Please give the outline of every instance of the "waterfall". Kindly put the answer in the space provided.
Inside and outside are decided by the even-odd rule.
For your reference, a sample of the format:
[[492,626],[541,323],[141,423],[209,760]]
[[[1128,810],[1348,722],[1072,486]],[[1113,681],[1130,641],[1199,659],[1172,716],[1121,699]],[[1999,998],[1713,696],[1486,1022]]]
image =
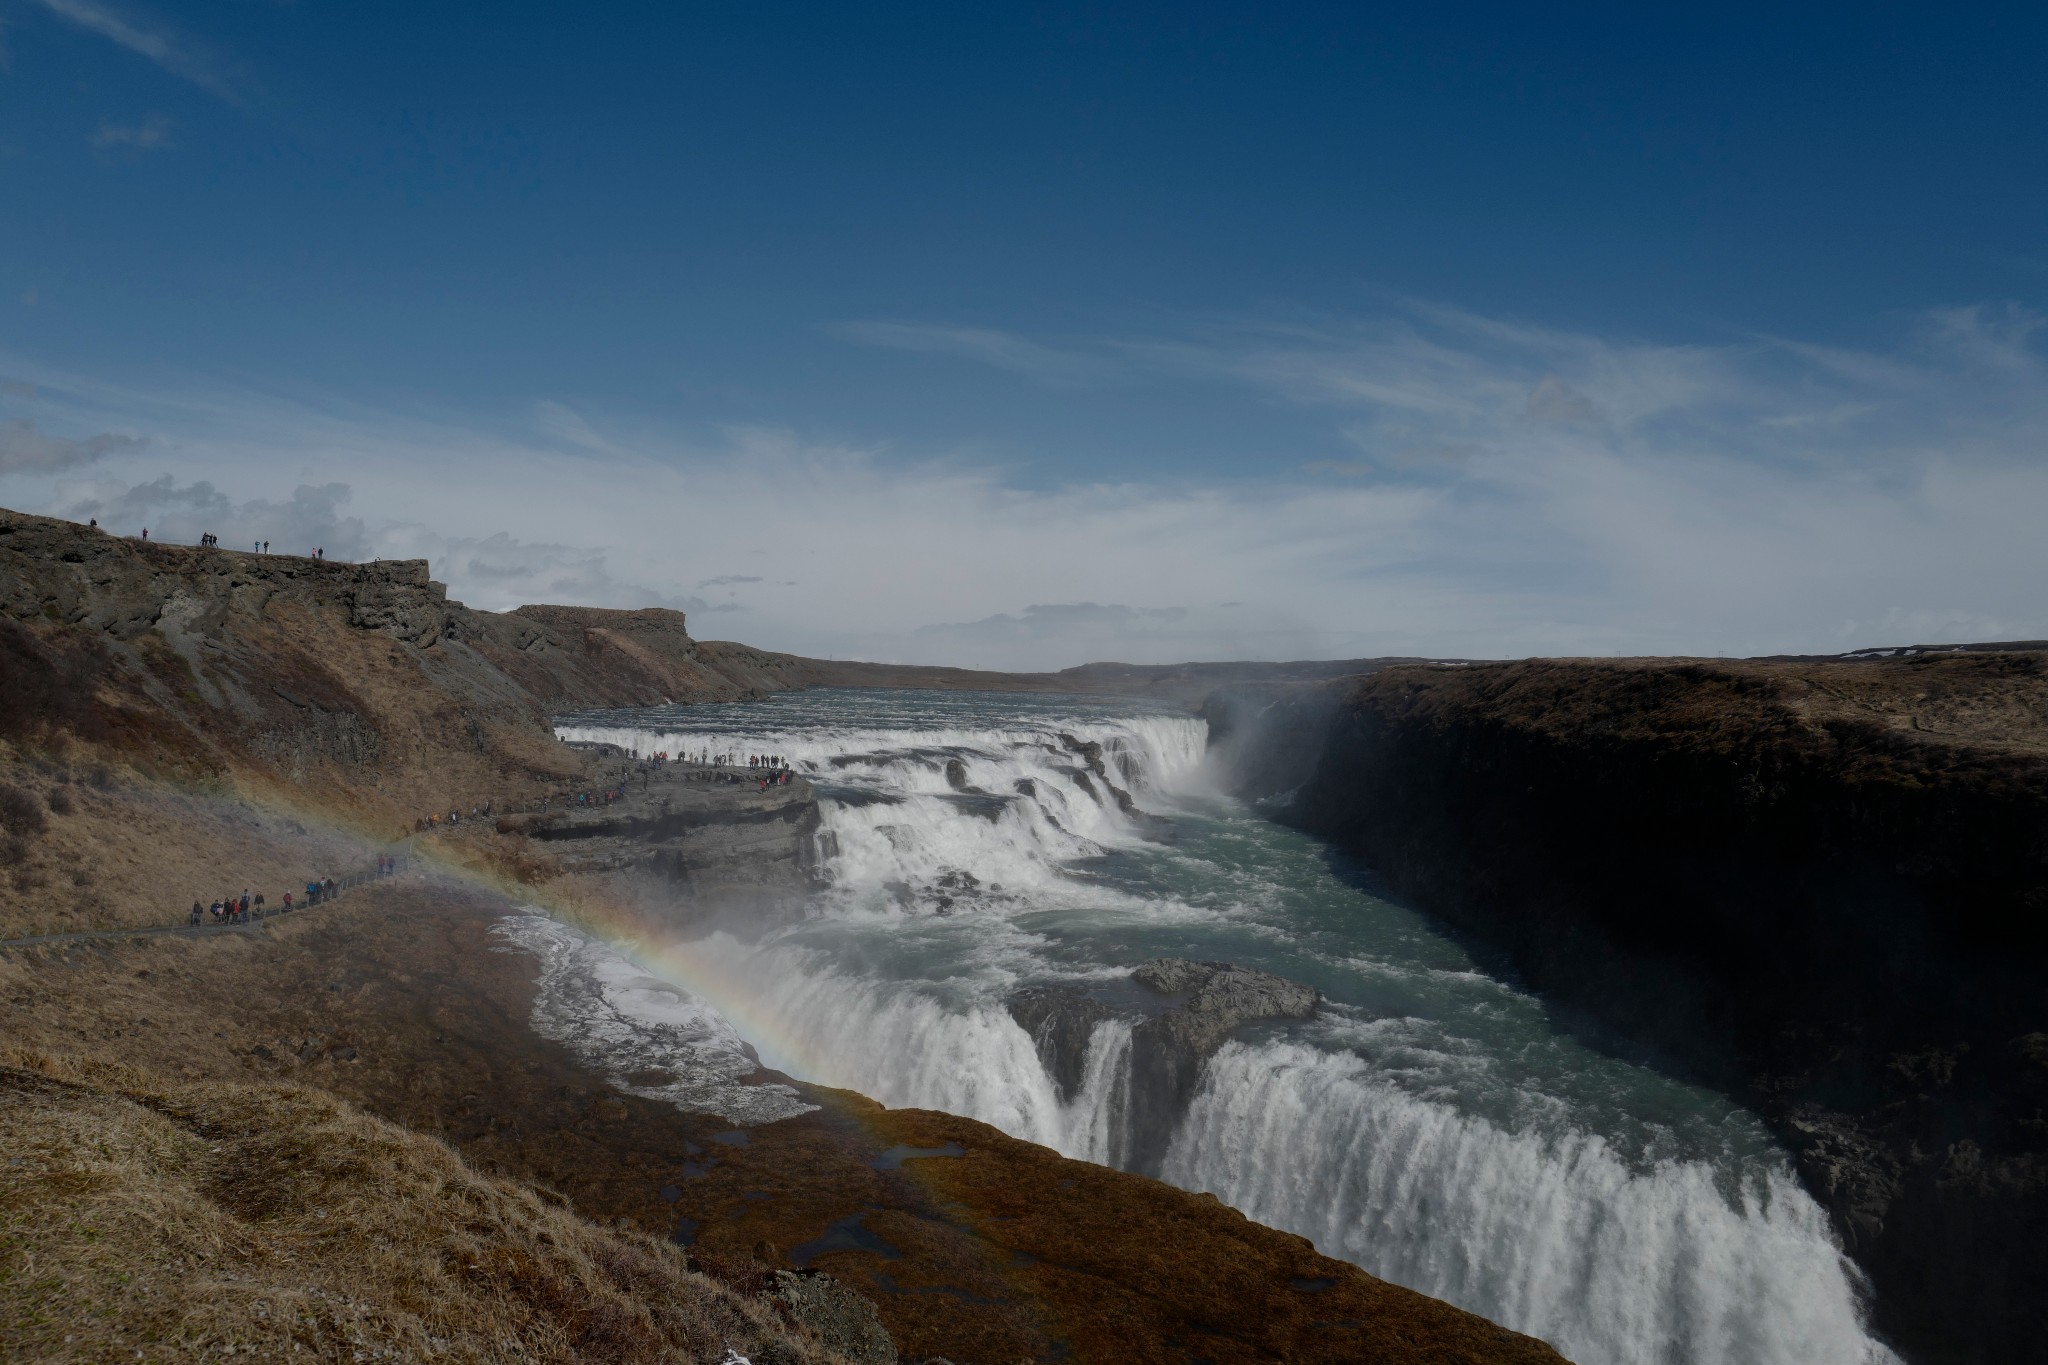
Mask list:
[[1705,1161],[1626,1162],[1597,1133],[1518,1133],[1401,1092],[1351,1055],[1291,1044],[1230,1044],[1210,1060],[1204,1085],[1175,1137],[1164,1176],[1185,1188],[1209,1190],[1252,1217],[1309,1236],[1326,1253],[1545,1339],[1579,1362],[1680,1361],[1735,1365],[1889,1361],[1894,1357],[1864,1336],[1849,1265],[1831,1243],[1825,1215],[1780,1163],[1743,1173],[1733,1191]]
[[[1440,968],[1448,941],[1423,928],[1364,942],[1365,920],[1386,906],[1332,878],[1312,846],[1205,789],[1201,723],[1163,710],[1114,715],[1059,699],[843,694],[640,717],[581,717],[560,732],[635,752],[780,754],[820,787],[823,891],[809,920],[759,944],[719,935],[694,946],[718,978],[737,983],[754,1011],[775,1021],[774,1037],[754,1037],[769,1064],[885,1102],[957,1112],[1077,1158],[1128,1166],[1133,1024],[1127,1014],[1095,1024],[1077,1085],[1066,1098],[1004,1001],[1022,985],[1062,984],[1135,1009],[1127,968],[1166,951],[1313,972],[1338,1011],[1383,1009],[1423,1009],[1445,983],[1475,982],[1528,1008],[1525,1025],[1489,997],[1469,1018],[1430,1021],[1452,1040],[1391,1058],[1335,1028],[1274,1027],[1223,1045],[1174,1128],[1161,1173],[1383,1276],[1549,1340],[1582,1365],[1877,1365],[1897,1359],[1862,1328],[1857,1275],[1831,1237],[1827,1220],[1753,1117],[1735,1114],[1745,1143],[1720,1144],[1709,1121],[1726,1103],[1559,1038],[1527,998],[1472,971]],[[1498,1103],[1476,1101],[1457,1066],[1479,1054]]]

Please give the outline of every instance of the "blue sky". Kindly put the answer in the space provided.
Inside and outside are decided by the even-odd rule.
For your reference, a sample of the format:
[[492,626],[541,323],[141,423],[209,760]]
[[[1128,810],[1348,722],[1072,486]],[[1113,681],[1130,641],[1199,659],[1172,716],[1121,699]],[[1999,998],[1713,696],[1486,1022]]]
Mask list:
[[2043,308],[2048,308],[2048,103],[2038,94],[2048,28],[2039,8],[1514,6],[401,5],[323,0],[0,0],[0,502],[185,534],[325,543],[337,556],[423,552],[469,601],[667,602],[698,613],[697,631],[807,651],[1034,667],[1124,657],[1818,651],[1904,638],[2048,635]]

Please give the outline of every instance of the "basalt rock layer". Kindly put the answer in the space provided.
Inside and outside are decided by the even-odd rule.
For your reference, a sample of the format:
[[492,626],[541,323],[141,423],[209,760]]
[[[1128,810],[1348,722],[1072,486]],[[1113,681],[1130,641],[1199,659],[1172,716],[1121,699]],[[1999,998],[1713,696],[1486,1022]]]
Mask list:
[[605,873],[639,890],[650,917],[666,933],[692,937],[723,927],[751,935],[801,919],[803,896],[817,887],[816,839],[821,820],[813,784],[798,778],[765,785],[742,769],[679,764],[642,765],[630,770],[608,802],[507,817],[497,823],[502,832],[528,835],[568,873]]
[[1342,685],[1224,691],[1206,704],[1215,746],[1236,756],[1244,791],[1369,866],[1394,888],[1491,947],[1597,1037],[1650,1045],[1677,1066],[1746,1100],[1773,1122],[1874,1287],[1877,1325],[1918,1362],[2038,1360],[2048,1324],[2048,1034],[2048,653],[2020,650],[1784,661],[1562,661],[1392,669]]

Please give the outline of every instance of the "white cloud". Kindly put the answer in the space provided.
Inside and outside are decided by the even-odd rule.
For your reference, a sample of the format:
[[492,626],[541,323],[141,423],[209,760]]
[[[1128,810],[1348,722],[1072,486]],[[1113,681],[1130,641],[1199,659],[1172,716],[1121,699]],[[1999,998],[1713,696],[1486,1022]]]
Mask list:
[[110,431],[82,439],[70,439],[52,436],[40,431],[33,421],[24,418],[0,422],[0,474],[55,471],[91,463],[110,453],[133,449],[141,444],[140,438]]
[[161,68],[232,103],[238,98],[210,61],[183,40],[129,20],[97,0],[40,0],[44,7],[63,20],[100,35],[154,63]]
[[288,497],[275,500],[255,499],[240,503],[206,479],[181,485],[173,475],[165,474],[153,480],[131,484],[112,479],[63,484],[52,510],[75,520],[94,518],[109,530],[134,535],[147,526],[153,540],[195,544],[203,533],[217,535],[227,549],[246,549],[263,540],[271,541],[273,552],[303,554],[320,547],[337,561],[372,557],[373,536],[360,517],[343,515],[352,493],[345,484],[299,485]]
[[152,150],[170,145],[170,123],[164,116],[152,114],[136,124],[126,125],[103,121],[92,139],[93,146],[102,149],[127,148],[134,150]]
[[[1245,386],[1248,399],[1322,413],[1357,458],[1293,460],[1297,473],[1259,483],[1160,477],[1016,488],[994,467],[804,440],[769,427],[694,434],[540,411],[519,428],[206,388],[134,389],[16,362],[5,366],[66,429],[146,432],[148,446],[103,454],[99,468],[126,496],[173,470],[158,517],[271,517],[325,536],[332,553],[429,554],[458,597],[493,608],[541,599],[711,609],[693,594],[717,589],[721,633],[801,653],[1042,668],[1107,656],[1146,663],[1201,657],[1827,651],[1914,636],[2047,636],[2048,378],[2031,314],[1986,308],[1929,317],[1885,351],[1852,352],[1763,337],[1685,348],[1554,332],[1435,309],[1347,322],[1232,325],[1117,347],[1156,374]],[[23,467],[0,475],[0,502],[82,508],[90,494]],[[346,474],[348,501],[302,499]],[[233,544],[259,534],[198,522]],[[194,480],[239,500],[205,502]],[[565,454],[564,431],[591,433]]]
[[828,329],[831,333],[865,345],[912,352],[957,356],[1058,386],[1084,385],[1113,378],[1118,368],[1111,356],[1047,344],[995,329],[870,320],[838,324]]

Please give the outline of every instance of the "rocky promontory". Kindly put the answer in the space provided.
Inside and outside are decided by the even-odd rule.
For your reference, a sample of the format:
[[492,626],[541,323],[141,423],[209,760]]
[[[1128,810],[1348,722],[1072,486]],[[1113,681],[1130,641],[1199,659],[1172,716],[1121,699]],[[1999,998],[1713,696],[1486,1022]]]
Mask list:
[[1121,1019],[1130,1025],[1126,1102],[1121,1111],[1120,1166],[1155,1174],[1164,1159],[1170,1136],[1198,1086],[1203,1063],[1239,1029],[1262,1020],[1311,1018],[1321,1001],[1314,988],[1257,968],[1168,957],[1145,962],[1132,969],[1129,980],[1146,990],[1150,999],[1128,997],[1114,1004],[1079,988],[1064,985],[1022,987],[1006,1000],[1010,1013],[1031,1039],[1064,1100],[1080,1090],[1101,1023]]

